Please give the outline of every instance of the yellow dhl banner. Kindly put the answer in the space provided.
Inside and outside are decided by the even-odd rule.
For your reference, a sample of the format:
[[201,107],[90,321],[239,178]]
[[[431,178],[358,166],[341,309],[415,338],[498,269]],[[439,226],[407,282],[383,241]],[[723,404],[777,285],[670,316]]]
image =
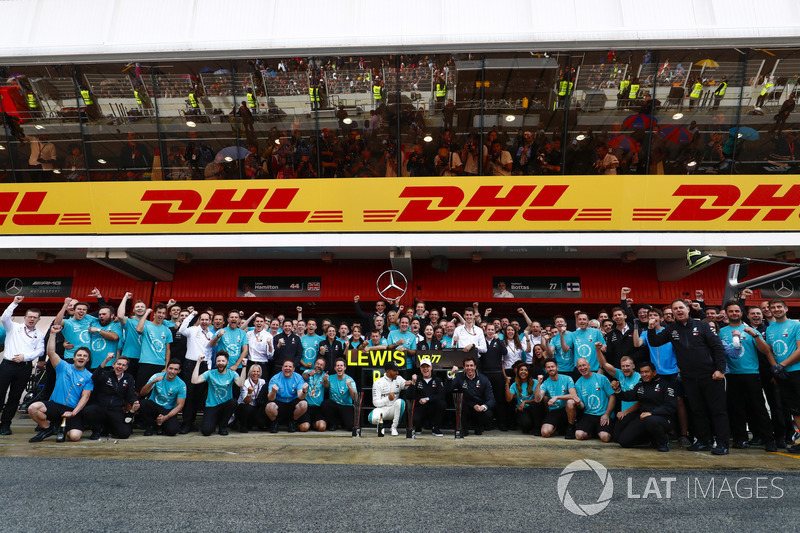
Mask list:
[[128,234],[390,232],[398,232],[677,231],[800,231],[800,176],[624,176],[598,176],[458,177],[277,180],[20,184],[0,185],[0,229],[5,234]]

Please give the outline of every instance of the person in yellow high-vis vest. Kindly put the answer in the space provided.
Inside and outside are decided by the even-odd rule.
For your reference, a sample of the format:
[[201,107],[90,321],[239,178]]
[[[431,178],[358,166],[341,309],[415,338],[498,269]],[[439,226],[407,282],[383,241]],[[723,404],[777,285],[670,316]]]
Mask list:
[[764,84],[756,103],[756,108],[761,108],[767,99],[771,96],[774,91],[774,87],[775,85],[773,76],[769,75],[765,77]]
[[714,93],[714,103],[711,110],[715,110],[719,108],[720,102],[724,96],[727,90],[728,85],[726,76],[722,76],[722,78]]
[[[309,87],[309,95],[311,106],[311,111],[320,109],[320,95],[319,86],[313,85]],[[374,93],[374,86],[373,91]]]
[[444,104],[447,91],[445,81],[441,78],[437,78],[435,85],[435,91],[434,93],[436,102],[439,103]]
[[699,78],[695,78],[691,86],[691,91],[689,97],[689,109],[693,108],[695,104],[695,101],[701,97],[703,88],[703,84]]
[[247,107],[250,109],[251,113],[257,112],[257,108],[258,106],[256,98],[253,89],[248,89],[246,94],[247,100]]
[[620,83],[618,92],[617,97],[617,108],[623,107],[623,103],[627,101],[628,94],[630,89],[630,85],[631,83],[629,79],[623,79]]
[[382,88],[379,82],[377,80],[372,87],[373,98],[375,103],[376,108],[380,106],[382,102]]

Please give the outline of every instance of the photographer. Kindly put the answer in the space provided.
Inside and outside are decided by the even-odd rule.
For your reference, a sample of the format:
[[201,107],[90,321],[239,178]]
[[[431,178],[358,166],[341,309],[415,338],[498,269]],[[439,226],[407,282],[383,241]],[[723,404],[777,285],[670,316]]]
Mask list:
[[561,174],[561,161],[560,140],[553,140],[555,141],[545,143],[544,148],[536,155],[540,165],[540,174]]
[[386,177],[398,177],[397,159],[396,155],[397,151],[394,142],[388,141],[390,142],[385,141],[386,146],[384,148],[382,157],[379,164],[380,175]]
[[460,175],[463,168],[462,162],[457,152],[451,152],[447,147],[443,147],[438,150],[438,154],[434,159],[434,164],[437,176],[456,176]]
[[[479,164],[478,149],[479,143],[475,135],[470,135],[461,152],[461,160],[463,163],[463,175],[477,176],[479,173]],[[486,146],[482,146],[483,167],[486,168],[487,162],[488,150]]]
[[352,159],[350,170],[350,177],[377,177],[379,174],[376,166],[372,158],[372,154],[370,148],[364,148],[360,153],[360,157]]
[[296,178],[314,178],[318,177],[318,176],[311,163],[308,154],[303,154],[297,167],[296,172]]
[[494,140],[491,145],[488,160],[487,168],[485,173],[489,175],[502,176],[510,176],[513,163],[513,160],[510,153],[502,148],[502,145],[499,140]]
[[428,161],[426,156],[423,152],[421,145],[415,143],[413,151],[409,156],[406,167],[410,177],[416,177],[425,176],[427,172]]

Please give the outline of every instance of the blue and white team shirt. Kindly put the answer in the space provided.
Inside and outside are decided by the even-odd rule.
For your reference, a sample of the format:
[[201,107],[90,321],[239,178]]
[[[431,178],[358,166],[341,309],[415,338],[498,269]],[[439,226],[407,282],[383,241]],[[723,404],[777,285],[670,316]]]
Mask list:
[[[570,376],[559,374],[557,379],[555,381],[548,376],[542,383],[540,387],[547,395],[551,399],[568,394],[570,388],[575,388],[575,384]],[[566,400],[556,400],[553,405],[549,406],[549,410],[555,410],[565,408],[566,404]]]
[[70,360],[74,359],[75,352],[78,348],[85,347],[91,350],[92,339],[88,329],[91,327],[99,327],[99,320],[93,316],[86,314],[82,320],[77,320],[73,317],[67,319],[63,321],[63,327],[62,332],[66,341],[74,346],[70,349],[65,349],[64,358]]
[[606,377],[593,372],[589,378],[580,377],[575,383],[575,388],[581,400],[585,406],[584,413],[589,415],[602,416],[605,412],[608,406],[610,395],[614,394],[609,381]]
[[[797,348],[797,340],[800,340],[800,323],[794,320],[788,319],[781,323],[775,322],[770,323],[766,331],[766,342],[771,345],[776,363],[781,363],[791,355]],[[800,360],[786,367],[786,371],[796,371],[800,370]]]
[[159,327],[150,321],[146,321],[143,328],[142,339],[142,346],[140,364],[166,365],[166,346],[173,341],[172,331],[163,322]]

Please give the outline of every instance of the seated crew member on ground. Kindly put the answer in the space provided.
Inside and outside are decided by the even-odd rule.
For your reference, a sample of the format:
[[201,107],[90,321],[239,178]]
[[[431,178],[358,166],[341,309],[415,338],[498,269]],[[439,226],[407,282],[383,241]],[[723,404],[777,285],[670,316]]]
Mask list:
[[79,441],[82,435],[83,423],[81,412],[88,402],[94,386],[91,373],[85,369],[91,358],[91,353],[88,348],[82,347],[75,350],[72,364],[66,363],[55,351],[55,340],[57,335],[62,329],[62,325],[54,324],[51,328],[47,346],[47,355],[56,372],[56,381],[55,388],[48,401],[34,403],[28,409],[28,413],[32,420],[42,428],[29,442],[39,442],[56,433],[57,429],[57,424],[66,422],[66,439],[73,441]]
[[308,404],[305,400],[308,388],[301,375],[295,372],[294,362],[287,359],[282,363],[281,372],[272,377],[269,382],[267,398],[268,402],[265,409],[266,414],[272,424],[270,432],[274,434],[278,432],[280,422],[286,421],[290,434],[298,429],[302,432],[308,431],[310,424],[307,412]]
[[374,408],[368,415],[368,421],[377,426],[379,435],[383,432],[383,424],[387,421],[391,421],[391,434],[397,437],[399,423],[405,409],[405,402],[399,397],[401,391],[409,387],[413,383],[399,376],[399,368],[395,362],[385,364],[385,374],[373,383],[372,396]]
[[507,375],[505,395],[508,402],[515,401],[515,415],[519,429],[525,434],[533,432],[536,436],[541,436],[541,427],[545,413],[541,404],[534,401],[534,391],[537,383],[531,377],[528,363],[521,362],[517,368],[515,379]]
[[265,406],[261,404],[265,395],[261,392],[267,389],[265,380],[261,378],[262,374],[262,368],[260,364],[253,364],[248,371],[248,378],[242,386],[240,392],[236,409],[236,422],[241,433],[247,433],[254,423],[259,430],[266,430],[266,415],[264,411]]
[[[215,368],[199,375],[199,367],[205,356],[200,355],[193,371],[192,384],[208,383],[208,388],[203,419],[201,426],[201,433],[205,436],[209,436],[217,426],[219,435],[228,435],[228,422],[236,410],[236,401],[233,397],[232,383],[236,383],[239,388],[243,385],[246,379],[246,365],[244,359],[246,353],[242,351],[236,362],[229,368],[228,354],[220,349],[215,358]],[[242,367],[240,375],[236,375],[236,370],[241,363]]]
[[[579,400],[576,406],[579,410],[575,436],[579,440],[586,440],[596,435],[604,442],[610,442],[612,435],[612,427],[614,407],[616,403],[614,392],[609,381],[606,377],[590,371],[588,359],[579,358],[576,364],[581,376],[575,383],[575,387]],[[597,342],[597,350],[599,353],[601,344]]]
[[440,378],[433,376],[432,371],[432,364],[430,358],[424,357],[420,362],[421,379],[415,375],[416,380],[412,379],[413,385],[413,394],[416,404],[414,408],[413,423],[416,433],[422,433],[423,427],[431,427],[433,436],[443,436],[440,427],[445,414],[446,407],[445,394],[445,388]]
[[576,405],[579,400],[572,377],[558,372],[559,367],[554,358],[547,358],[544,367],[548,377],[539,376],[534,395],[534,401],[540,403],[545,400],[548,407],[548,411],[541,428],[541,436],[547,438],[551,437],[555,431],[563,431],[566,439],[575,439],[575,425],[577,413]]
[[94,389],[90,404],[84,409],[83,414],[85,421],[92,426],[91,440],[99,439],[103,431],[112,434],[121,439],[127,439],[132,433],[131,423],[125,421],[126,417],[126,406],[130,406],[131,412],[135,412],[141,407],[137,399],[134,378],[127,372],[129,359],[124,356],[118,355],[110,370],[105,367],[114,357],[114,353],[109,353],[99,366],[93,373]]
[[307,413],[311,426],[318,431],[325,431],[327,428],[327,422],[322,409],[322,405],[324,398],[325,389],[328,385],[328,376],[325,371],[326,361],[324,355],[320,355],[315,362],[314,367],[303,372],[302,376],[308,385],[308,390],[306,396],[306,401],[308,405]]
[[655,365],[651,362],[644,362],[640,367],[641,382],[637,383],[631,390],[623,391],[618,385],[616,390],[618,398],[623,401],[634,402],[635,411],[627,416],[630,420],[618,435],[618,442],[623,447],[631,447],[648,441],[660,452],[669,452],[668,434],[671,429],[671,423],[677,409],[677,400],[673,388],[668,384],[662,382],[656,371]]
[[454,366],[448,374],[448,379],[452,380],[449,387],[450,392],[463,393],[462,400],[461,417],[463,429],[462,435],[467,437],[469,428],[473,430],[476,435],[482,435],[484,428],[492,421],[492,410],[495,406],[495,400],[489,379],[485,376],[478,373],[475,357],[467,356],[463,363],[465,369],[461,372],[457,372],[458,368]]
[[327,385],[329,397],[322,402],[322,409],[330,432],[341,427],[348,431],[352,429],[355,422],[354,403],[357,398],[357,387],[355,381],[346,373],[346,361],[342,358],[338,358],[334,366],[335,374],[327,377]]
[[[181,370],[181,362],[176,360],[168,363],[165,372],[160,372],[152,376],[140,392],[140,404],[139,413],[145,428],[144,436],[154,435],[154,425],[159,425],[161,434],[171,436],[177,435],[180,427],[176,415],[183,409],[186,400],[187,390],[185,382],[178,377]],[[145,397],[149,394],[149,399]]]

